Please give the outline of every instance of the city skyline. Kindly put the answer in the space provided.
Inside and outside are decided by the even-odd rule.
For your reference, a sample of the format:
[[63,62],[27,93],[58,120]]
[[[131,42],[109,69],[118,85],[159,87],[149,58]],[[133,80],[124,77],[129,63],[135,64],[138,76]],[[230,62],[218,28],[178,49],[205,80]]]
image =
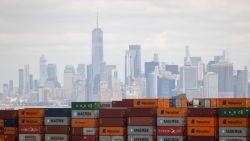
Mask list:
[[[202,56],[205,63],[212,59],[214,55],[218,55],[224,49],[229,50],[230,59],[233,63],[236,69],[241,69],[245,66],[248,66],[249,59],[248,34],[249,27],[248,20],[249,2],[243,1],[237,1],[237,4],[231,1],[223,1],[217,2],[205,1],[199,2],[195,1],[183,2],[163,2],[141,1],[131,2],[133,1],[120,1],[112,3],[109,1],[88,1],[83,3],[74,1],[67,7],[68,3],[64,1],[58,2],[53,2],[45,1],[41,3],[26,0],[20,5],[15,2],[2,1],[0,9],[5,12],[1,12],[2,22],[0,29],[1,37],[1,57],[0,62],[3,69],[0,70],[1,77],[0,84],[5,83],[10,80],[14,80],[14,85],[17,86],[17,80],[18,74],[16,70],[29,63],[30,71],[35,79],[39,77],[39,73],[37,61],[42,54],[45,54],[50,63],[56,63],[58,68],[58,80],[62,82],[63,70],[66,65],[89,64],[91,61],[91,38],[90,34],[91,30],[95,25],[96,9],[99,9],[100,24],[104,32],[104,58],[107,63],[117,65],[120,80],[124,81],[124,56],[124,50],[126,50],[129,44],[141,44],[141,54],[143,62],[151,61],[153,53],[158,53],[161,61],[165,61],[169,63],[179,64],[183,64],[184,49],[187,44],[192,50],[192,56]],[[47,5],[56,6],[57,10],[51,11],[53,8]],[[95,7],[90,9],[86,6]],[[123,2],[122,6],[119,2]],[[4,62],[8,60],[9,63]]]

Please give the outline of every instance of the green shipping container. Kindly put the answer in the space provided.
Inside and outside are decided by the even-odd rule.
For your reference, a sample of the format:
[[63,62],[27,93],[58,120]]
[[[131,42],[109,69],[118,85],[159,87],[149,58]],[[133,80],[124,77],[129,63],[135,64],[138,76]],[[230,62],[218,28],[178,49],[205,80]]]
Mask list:
[[250,115],[250,108],[223,108],[219,109],[219,117],[249,117]]
[[71,107],[72,105],[72,110],[96,110],[100,109],[100,102],[72,102]]

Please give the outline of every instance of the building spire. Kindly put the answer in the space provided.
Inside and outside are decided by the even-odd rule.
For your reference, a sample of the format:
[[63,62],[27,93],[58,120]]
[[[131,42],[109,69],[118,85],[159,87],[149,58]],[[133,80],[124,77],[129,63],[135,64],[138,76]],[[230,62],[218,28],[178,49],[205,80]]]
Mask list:
[[97,29],[99,25],[98,26],[99,22],[98,19],[99,21],[99,13],[97,9],[97,11],[96,23]]

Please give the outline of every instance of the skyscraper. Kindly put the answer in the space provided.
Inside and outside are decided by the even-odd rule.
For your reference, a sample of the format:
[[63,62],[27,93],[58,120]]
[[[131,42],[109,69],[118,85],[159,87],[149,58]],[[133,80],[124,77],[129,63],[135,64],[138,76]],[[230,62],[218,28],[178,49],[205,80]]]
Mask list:
[[238,70],[237,72],[235,84],[235,92],[234,94],[235,98],[244,98],[248,97],[248,71],[246,67],[245,68],[244,70]]
[[23,94],[24,90],[24,73],[23,69],[19,69],[18,71],[19,79],[19,87],[18,88],[19,94]]
[[131,85],[132,79],[132,69],[133,71],[132,66],[133,68],[132,64],[132,60],[130,52],[127,50],[126,49],[125,56],[125,85]]
[[56,64],[48,64],[47,69],[47,73],[48,77],[47,80],[53,82],[55,88],[56,87],[60,87],[60,84],[58,83],[57,74],[57,68]]
[[158,91],[157,89],[158,94],[158,98],[172,98],[173,96],[173,90],[175,87],[175,79],[171,79],[163,76],[159,76],[158,79],[158,89],[157,87]]
[[166,65],[165,68],[165,70],[171,72],[173,74],[178,74],[179,72],[178,68],[179,70],[178,65]]
[[40,68],[39,72],[40,70],[39,75],[39,84],[40,86],[44,86],[44,85],[46,81],[48,76],[47,75],[47,61],[44,55],[43,54],[40,58]]
[[70,65],[67,65],[64,70],[63,85],[64,94],[65,98],[69,99],[67,100],[71,100],[73,99],[73,95],[74,81],[74,77],[75,71],[74,66]]
[[203,98],[218,98],[218,74],[217,74],[213,72],[209,72],[205,75],[204,80],[204,94]]
[[83,64],[78,64],[77,69],[77,73],[84,77],[85,79],[85,65]]
[[132,78],[136,78],[140,76],[141,74],[141,47],[140,45],[132,44],[134,45],[129,45],[129,51],[131,58]]
[[29,94],[30,90],[30,79],[29,74],[30,76],[29,71],[29,65],[25,65],[24,68],[24,90],[25,94]]

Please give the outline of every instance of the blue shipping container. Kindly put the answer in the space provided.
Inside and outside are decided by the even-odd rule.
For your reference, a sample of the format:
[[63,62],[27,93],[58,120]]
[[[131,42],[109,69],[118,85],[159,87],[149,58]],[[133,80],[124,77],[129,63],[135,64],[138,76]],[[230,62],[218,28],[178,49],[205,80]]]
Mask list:
[[49,108],[45,109],[45,117],[71,117],[71,109],[69,108]]

